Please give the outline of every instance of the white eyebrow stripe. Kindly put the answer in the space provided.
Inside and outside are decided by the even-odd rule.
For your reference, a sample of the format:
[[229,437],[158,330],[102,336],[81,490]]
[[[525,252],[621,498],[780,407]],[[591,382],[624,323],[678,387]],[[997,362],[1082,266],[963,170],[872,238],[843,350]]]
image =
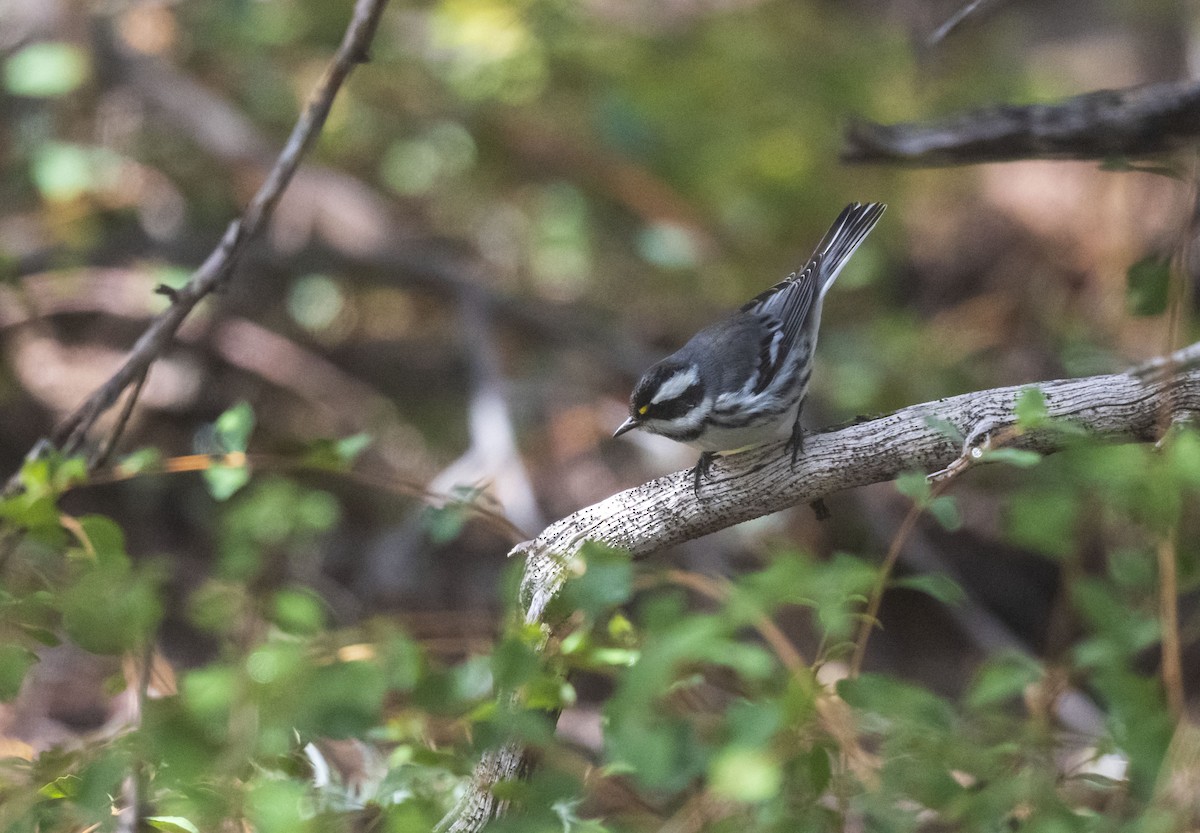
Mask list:
[[673,399],[681,395],[698,381],[697,369],[693,366],[689,366],[685,371],[678,372],[670,377],[661,385],[651,401],[652,405]]

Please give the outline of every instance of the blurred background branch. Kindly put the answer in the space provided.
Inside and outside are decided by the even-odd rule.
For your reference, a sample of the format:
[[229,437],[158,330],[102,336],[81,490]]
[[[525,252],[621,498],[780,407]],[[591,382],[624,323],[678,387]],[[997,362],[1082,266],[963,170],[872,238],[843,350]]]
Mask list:
[[1131,89],[1094,91],[1050,104],[993,106],[930,122],[886,125],[859,119],[852,121],[846,130],[840,156],[844,163],[885,163],[909,165],[954,165],[1038,159],[1119,161],[1141,159],[1192,145],[1200,138],[1200,84],[1188,81],[1143,86]]
[[135,344],[126,360],[113,376],[98,389],[57,427],[52,438],[55,445],[66,454],[72,454],[79,449],[98,418],[113,405],[129,385],[143,379],[152,364],[167,349],[177,330],[196,304],[227,281],[238,263],[247,241],[255,236],[272,214],[305,154],[317,137],[332,107],[335,95],[354,67],[367,60],[367,52],[387,0],[358,0],[344,38],[328,69],[311,95],[285,146],[241,217],[230,224],[218,246],[183,286],[168,290],[170,306],[157,317]]

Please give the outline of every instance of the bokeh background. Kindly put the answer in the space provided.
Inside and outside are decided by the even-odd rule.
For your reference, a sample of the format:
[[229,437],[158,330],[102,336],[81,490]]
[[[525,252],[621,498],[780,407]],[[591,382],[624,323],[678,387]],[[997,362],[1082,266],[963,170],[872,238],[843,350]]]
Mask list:
[[[1193,74],[1197,30],[1193,4],[1170,1],[989,2],[943,39],[930,38],[960,2],[759,2],[755,0],[444,0],[395,3],[387,11],[370,56],[339,96],[322,137],[226,290],[206,302],[152,372],[120,452],[153,446],[168,457],[213,451],[217,416],[245,401],[254,411],[254,477],[228,501],[217,501],[199,473],[150,474],[75,490],[63,502],[71,513],[102,512],[121,522],[134,556],[161,564],[171,595],[161,646],[181,666],[206,661],[212,648],[181,613],[192,591],[217,570],[265,586],[295,581],[316,591],[338,624],[384,613],[449,657],[487,648],[502,604],[507,550],[551,521],[642,480],[694,464],[694,453],[650,436],[610,440],[638,374],[705,324],[795,269],[847,201],[887,201],[890,210],[829,295],[807,418],[811,429],[969,390],[1111,371],[1187,343],[1186,302],[1174,311],[1129,289],[1130,266],[1170,260],[1187,237],[1195,199],[1193,158],[1185,154],[1160,170],[1107,169],[1095,163],[1031,162],[924,170],[839,165],[840,132],[853,114],[882,122],[921,120],[998,102],[1043,102],[1096,89],[1175,79]],[[343,33],[351,4],[326,0],[189,0],[185,2],[0,1],[0,467],[15,472],[24,454],[112,371],[164,300],[153,288],[187,279],[257,187]],[[952,610],[917,592],[889,593],[867,663],[954,692],[971,663],[1000,644],[1047,652],[1064,639],[1059,568],[1006,537],[1007,497],[1033,475],[1007,470],[975,473],[955,487],[964,524],[954,534],[922,525],[905,550],[901,571],[948,571],[968,589],[968,602]],[[779,549],[880,558],[910,503],[888,483],[829,498],[832,520],[819,524],[806,506],[705,538],[661,556],[694,571],[729,574],[760,565]],[[353,474],[294,472],[290,464],[325,441],[369,436]],[[420,490],[480,505],[512,523],[446,508]],[[269,556],[239,568],[248,540]]]

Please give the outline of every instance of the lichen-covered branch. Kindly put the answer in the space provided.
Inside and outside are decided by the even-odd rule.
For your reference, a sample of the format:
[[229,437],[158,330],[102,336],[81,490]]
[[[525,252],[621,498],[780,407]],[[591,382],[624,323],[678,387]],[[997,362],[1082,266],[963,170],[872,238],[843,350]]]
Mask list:
[[[804,453],[793,469],[782,443],[719,459],[696,497],[690,472],[676,472],[620,493],[551,524],[538,537],[515,548],[512,554],[527,558],[520,593],[528,622],[540,622],[547,605],[562,587],[567,563],[585,541],[596,541],[627,550],[636,557],[849,488],[890,480],[905,471],[937,472],[963,460],[994,437],[1004,436],[1004,446],[1051,454],[1079,440],[1078,433],[1049,428],[1031,431],[1016,430],[1016,401],[1028,387],[1040,389],[1051,421],[1065,421],[1100,442],[1141,442],[1157,440],[1171,423],[1200,412],[1200,369],[1152,374],[1132,372],[985,390],[911,406],[888,415],[805,437]],[[497,809],[488,789],[501,780],[517,777],[526,759],[519,748],[511,745],[488,754],[477,768],[472,786],[454,813],[442,822],[442,828],[457,833],[477,831]],[[1195,344],[1163,362],[1164,368],[1187,366],[1182,360],[1197,353]]]

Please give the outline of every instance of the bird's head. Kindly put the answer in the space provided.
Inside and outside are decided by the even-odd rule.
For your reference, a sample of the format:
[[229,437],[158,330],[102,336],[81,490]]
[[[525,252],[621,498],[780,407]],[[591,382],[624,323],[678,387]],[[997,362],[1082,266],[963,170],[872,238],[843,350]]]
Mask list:
[[694,438],[700,431],[704,417],[702,405],[705,398],[705,388],[696,365],[679,361],[671,357],[647,370],[634,390],[630,402],[630,416],[615,430],[614,438],[637,427],[674,439],[684,441]]

